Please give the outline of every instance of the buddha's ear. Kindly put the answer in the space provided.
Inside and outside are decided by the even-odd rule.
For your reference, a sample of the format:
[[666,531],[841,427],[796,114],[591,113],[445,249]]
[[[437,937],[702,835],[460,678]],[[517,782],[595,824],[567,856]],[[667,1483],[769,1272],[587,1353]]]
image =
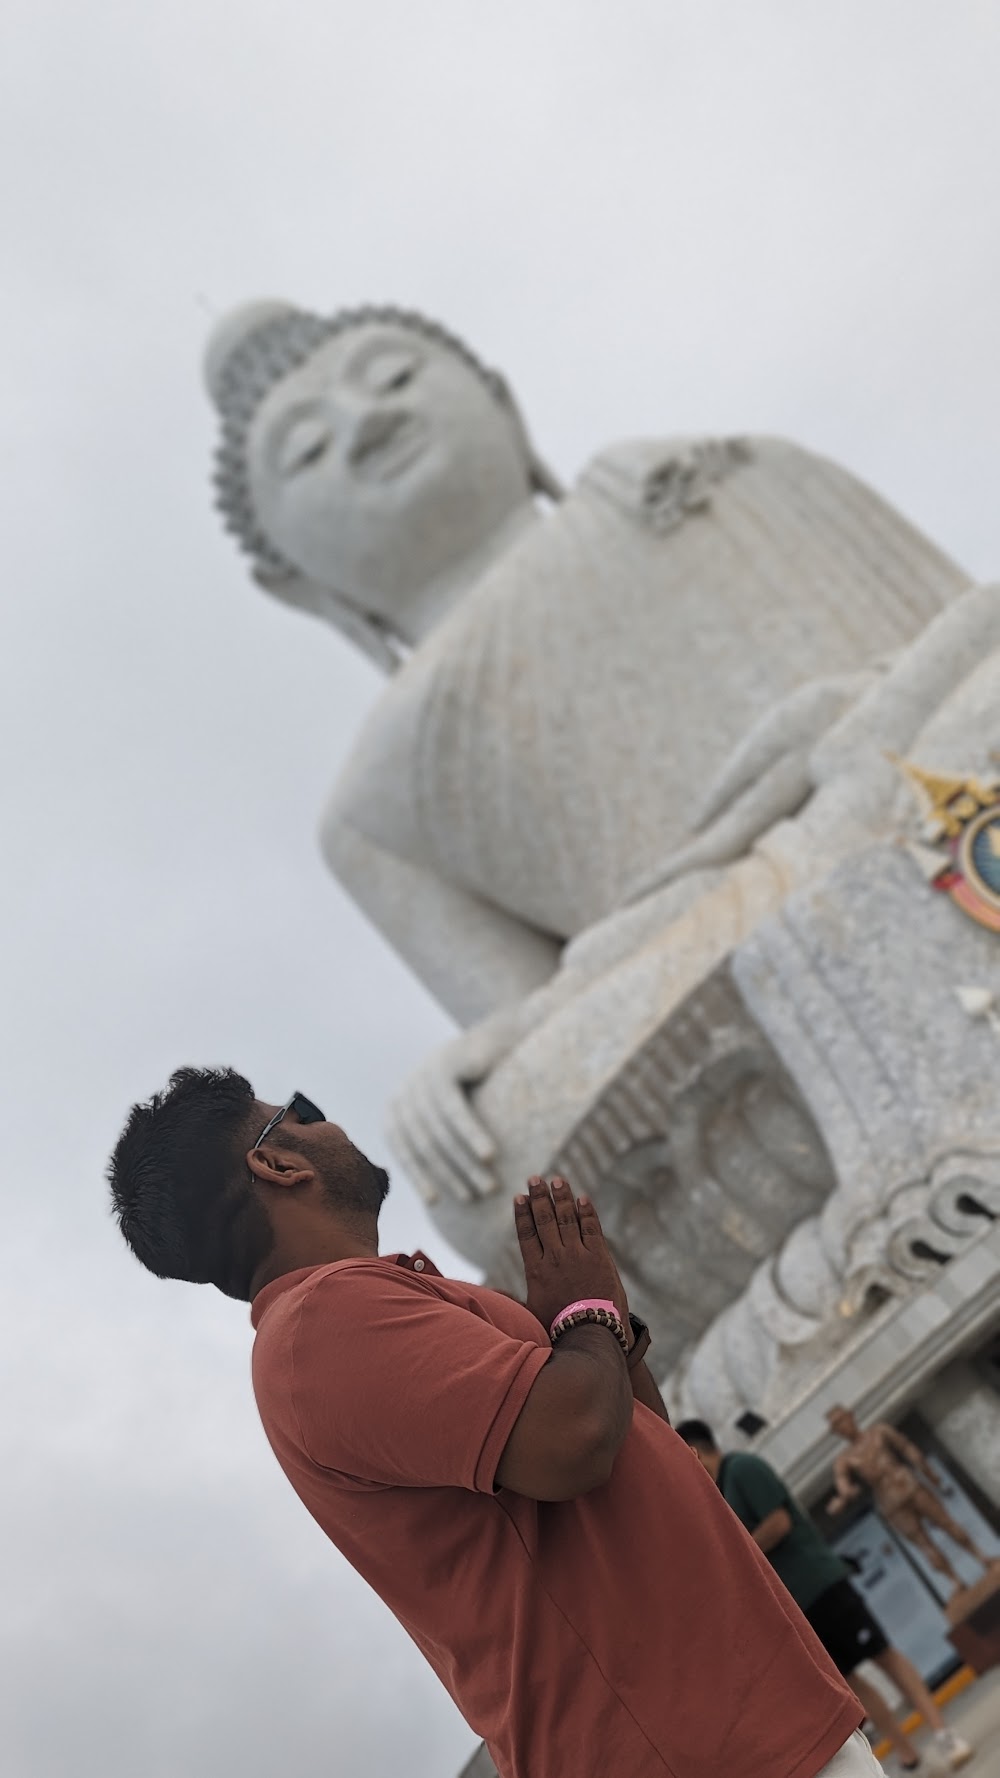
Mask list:
[[353,606],[337,592],[291,569],[276,568],[257,563],[252,570],[253,578],[263,589],[290,606],[307,611],[332,623],[385,673],[394,673],[404,661],[405,654],[396,637],[376,618]]
[[492,372],[490,379],[494,394],[507,409],[513,422],[527,460],[530,487],[533,493],[542,494],[556,504],[566,496],[564,486],[536,451],[527,429],[523,416],[506,379],[499,372]]

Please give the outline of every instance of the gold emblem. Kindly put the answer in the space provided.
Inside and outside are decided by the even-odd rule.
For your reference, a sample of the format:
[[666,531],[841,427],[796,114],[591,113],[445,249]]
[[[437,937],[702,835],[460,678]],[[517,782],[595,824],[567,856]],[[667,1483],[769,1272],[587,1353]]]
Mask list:
[[925,811],[932,849],[919,848],[919,862],[935,888],[947,893],[968,915],[982,925],[1000,933],[1000,780],[986,783],[976,777],[961,778],[928,771],[913,762],[890,756],[914,789]]

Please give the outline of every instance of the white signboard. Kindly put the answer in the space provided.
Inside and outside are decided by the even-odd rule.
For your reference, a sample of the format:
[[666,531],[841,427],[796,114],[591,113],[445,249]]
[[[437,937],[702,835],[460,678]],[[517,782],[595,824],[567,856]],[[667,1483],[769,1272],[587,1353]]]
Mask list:
[[857,1562],[860,1569],[849,1576],[891,1643],[910,1658],[928,1683],[957,1663],[956,1653],[947,1638],[949,1627],[939,1603],[902,1552],[895,1537],[874,1511],[866,1512],[832,1542],[838,1554]]

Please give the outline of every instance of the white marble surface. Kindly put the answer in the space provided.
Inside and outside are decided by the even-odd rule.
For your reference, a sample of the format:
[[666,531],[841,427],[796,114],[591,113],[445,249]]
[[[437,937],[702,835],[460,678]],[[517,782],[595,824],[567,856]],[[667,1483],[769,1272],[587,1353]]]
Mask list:
[[920,813],[910,792],[886,762],[883,741],[937,771],[986,775],[1000,743],[1000,589],[984,587],[959,599],[905,656],[863,709],[846,717],[856,734],[850,748],[835,734],[821,747],[820,788],[803,815],[779,840],[787,854],[825,829],[828,864],[834,858],[838,825],[847,843],[847,857],[795,893],[734,951],[731,967],[743,1001],[792,1077],[823,1141],[837,1184],[819,1213],[802,1222],[682,1362],[671,1385],[688,1410],[733,1420],[745,1404],[769,1413],[843,1335],[842,1311],[853,1313],[869,1293],[898,1292],[927,1279],[983,1226],[959,1207],[968,1193],[994,1212],[1000,1209],[1000,1120],[995,1091],[999,1039],[989,1020],[969,1016],[956,989],[972,983],[988,997],[1000,994],[1000,941],[927,883],[905,842],[921,833]]
[[[478,1199],[499,1183],[506,1191],[552,1158],[601,1088],[602,1074],[642,1047],[649,1023],[699,982],[784,890],[768,867],[721,893],[703,920],[669,930],[702,887],[808,793],[809,750],[966,580],[907,522],[841,469],[781,441],[668,439],[604,450],[561,501],[504,382],[436,325],[392,311],[364,311],[325,320],[267,304],[224,319],[209,344],[208,383],[224,420],[218,487],[224,512],[270,592],[332,621],[394,672],[331,796],[321,830],[328,862],[393,945],[467,1029],[401,1092],[391,1130],[412,1177],[441,1207],[450,1237],[479,1257]],[[664,984],[656,995],[636,990],[651,974]],[[511,1142],[511,1102],[523,1141]]]
[[1000,1394],[985,1381],[967,1361],[957,1361],[944,1369],[921,1399],[921,1411],[943,1444],[987,1497],[1000,1511]]
[[975,587],[906,521],[840,468],[777,439],[662,439],[603,450],[564,496],[547,473],[505,382],[437,324],[398,310],[360,310],[324,319],[266,303],[223,319],[210,344],[205,375],[223,421],[218,484],[222,509],[267,591],[336,625],[390,676],[333,788],[320,826],[326,860],[378,928],[465,1028],[402,1088],[391,1113],[391,1139],[449,1239],[502,1283],[516,1284],[508,1201],[528,1172],[560,1168],[597,1196],[635,1301],[653,1323],[676,1401],[729,1424],[743,1405],[772,1407],[844,1333],[837,1317],[870,1294],[911,1285],[970,1239],[957,1178],[995,1193],[1000,1132],[986,1087],[996,1041],[988,1020],[970,1018],[954,988],[999,993],[997,944],[930,889],[901,842],[915,834],[911,796],[886,757],[894,749],[937,769],[984,772],[1000,743],[1000,592]]

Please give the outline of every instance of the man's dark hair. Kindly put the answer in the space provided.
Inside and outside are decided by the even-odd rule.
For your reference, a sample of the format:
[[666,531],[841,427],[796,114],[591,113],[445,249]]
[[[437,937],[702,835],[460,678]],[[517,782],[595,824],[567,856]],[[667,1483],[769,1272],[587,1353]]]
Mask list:
[[710,1427],[701,1419],[691,1418],[679,1423],[675,1428],[677,1435],[689,1446],[708,1452],[715,1452],[719,1448]]
[[154,1094],[147,1104],[134,1104],[107,1168],[114,1211],[125,1239],[141,1263],[158,1277],[213,1284],[228,1295],[246,1302],[252,1277],[274,1243],[270,1219],[258,1197],[244,1157],[253,1137],[251,1116],[256,1098],[249,1081],[231,1069],[185,1067],[172,1074],[166,1092]]

